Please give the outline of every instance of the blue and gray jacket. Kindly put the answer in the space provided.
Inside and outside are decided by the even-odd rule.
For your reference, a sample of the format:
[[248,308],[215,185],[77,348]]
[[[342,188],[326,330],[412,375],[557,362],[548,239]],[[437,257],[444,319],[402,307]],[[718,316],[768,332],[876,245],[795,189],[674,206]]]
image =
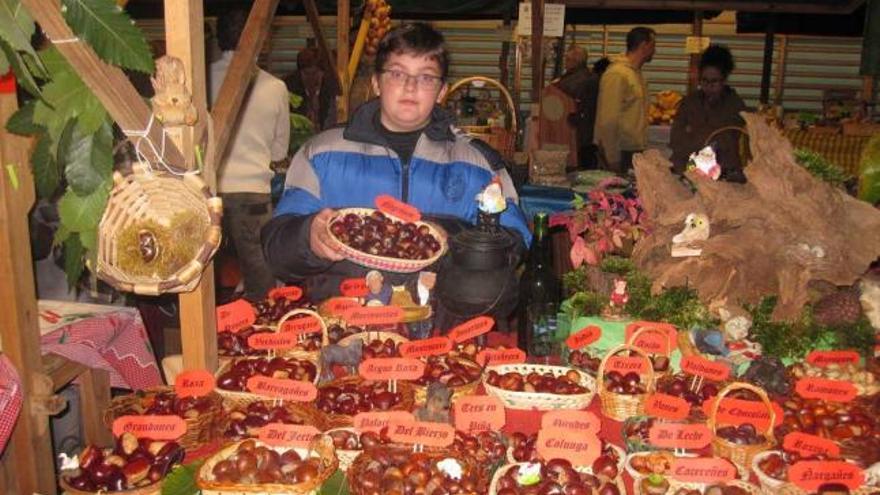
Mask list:
[[[478,212],[475,197],[496,175],[500,177],[509,208],[501,214],[501,224],[519,235],[527,246],[531,237],[512,182],[503,165],[500,155],[481,141],[472,139],[454,129],[452,115],[438,107],[433,110],[430,122],[419,139],[409,163],[404,163],[390,147],[375,117],[379,111],[379,100],[373,100],[356,109],[347,127],[327,130],[307,142],[294,157],[287,173],[284,193],[275,211],[275,216],[262,230],[262,244],[267,261],[277,277],[285,281],[305,281],[311,301],[319,301],[338,293],[339,282],[345,278],[362,276],[369,270],[347,261],[333,262],[316,257],[310,250],[308,238],[312,216],[324,208],[373,207],[376,196],[388,194],[417,207],[425,218],[433,220],[454,232],[462,223],[475,224]],[[407,282],[408,275],[386,274],[386,279],[398,286]]]

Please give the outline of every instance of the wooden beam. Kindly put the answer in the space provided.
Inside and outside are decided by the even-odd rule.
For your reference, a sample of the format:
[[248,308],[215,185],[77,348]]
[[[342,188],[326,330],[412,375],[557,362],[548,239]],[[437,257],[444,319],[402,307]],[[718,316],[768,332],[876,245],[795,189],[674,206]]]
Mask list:
[[367,37],[369,31],[371,15],[368,11],[363,15],[348,63],[347,73],[350,81],[354,81],[356,77],[359,64],[364,51]]
[[337,100],[337,122],[345,122],[348,118],[350,88],[353,75],[348,73],[349,47],[349,32],[351,24],[350,9],[350,0],[337,0],[337,12],[336,63],[335,67],[340,86],[340,96]]
[[618,9],[673,10],[732,10],[744,12],[839,14],[850,14],[864,2],[864,0],[799,2],[795,1],[758,2],[738,0],[724,1],[692,0],[564,0],[562,3],[571,8]]
[[759,100],[761,104],[769,104],[769,96],[774,47],[776,20],[775,16],[771,16],[767,25],[767,30],[765,34],[764,45],[761,83]]
[[[149,127],[148,137],[160,150],[163,139],[163,128],[160,122],[151,118],[151,110],[137,92],[125,74],[118,68],[101,61],[89,45],[82,42],[67,42],[54,45],[70,64],[89,89],[94,93],[111,116],[123,130],[142,131]],[[43,0],[21,0],[24,6],[50,39],[61,40],[77,39],[63,18],[60,8],[60,2]],[[169,166],[181,171],[185,170],[186,166],[183,156],[178,149],[170,141],[166,143],[164,160]],[[157,161],[159,157],[154,154],[151,146],[141,146],[140,148],[148,160]]]
[[[505,13],[503,21],[504,31],[509,34],[506,39],[502,42],[501,52],[499,58],[499,68],[500,74],[499,79],[503,86],[509,88],[513,86],[510,83],[510,74],[509,67],[511,47],[512,43],[509,38],[509,35],[512,23],[510,15],[511,14]],[[518,95],[515,99],[518,103]]]
[[[536,103],[540,106],[540,96],[543,88],[544,74],[543,43],[544,0],[531,0],[531,19],[532,31],[531,40],[532,44],[531,49],[532,86],[531,90],[532,102]],[[538,115],[540,115],[540,108],[538,108]]]
[[788,43],[787,44],[788,36],[786,35],[781,35],[778,59],[776,69],[776,74],[774,82],[774,104],[778,105],[782,105],[784,89],[784,85],[787,61]]
[[[689,93],[698,87],[699,81],[699,67],[700,53],[694,53],[689,56],[688,87]],[[693,15],[692,30],[692,36],[697,37],[702,37],[703,19],[703,11],[694,11]]]
[[[34,280],[28,220],[28,213],[36,199],[30,164],[31,140],[7,132],[4,124],[0,128],[0,219],[0,298],[6,309],[0,312],[0,340],[4,352],[18,372],[23,396],[21,412],[6,449],[11,455],[4,459],[3,466],[7,493],[30,493],[55,494],[56,490],[51,437],[46,416],[38,413],[32,399],[43,392],[32,379],[42,372],[40,352],[38,313]],[[18,107],[15,91],[0,94],[0,122],[5,123]]]
[[113,437],[110,431],[103,422],[103,415],[111,404],[110,387],[110,376],[108,370],[89,368],[79,376],[80,404],[81,419],[85,443],[101,446],[113,446]]
[[256,57],[268,34],[279,0],[255,0],[252,7],[234,55],[212,111],[214,127],[215,151],[217,163],[221,163],[234,128],[238,114],[253,77],[256,72]]
[[342,95],[342,84],[339,77],[335,62],[329,48],[320,25],[320,19],[318,10],[314,0],[304,0],[304,4],[307,18],[311,26],[316,38],[320,54],[325,68],[330,69],[332,75],[333,91],[338,95]]

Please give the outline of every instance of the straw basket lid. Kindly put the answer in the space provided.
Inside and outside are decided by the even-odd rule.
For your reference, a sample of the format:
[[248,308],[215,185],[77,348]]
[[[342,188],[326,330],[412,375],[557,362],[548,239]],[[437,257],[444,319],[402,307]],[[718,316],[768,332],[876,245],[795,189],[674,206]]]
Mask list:
[[145,163],[133,166],[130,174],[114,173],[114,186],[98,228],[98,253],[96,267],[97,276],[120,291],[149,295],[185,292],[195,288],[204,269],[217,250],[221,239],[222,200],[213,196],[205,183],[197,175],[187,174],[180,176],[165,172],[149,170]]

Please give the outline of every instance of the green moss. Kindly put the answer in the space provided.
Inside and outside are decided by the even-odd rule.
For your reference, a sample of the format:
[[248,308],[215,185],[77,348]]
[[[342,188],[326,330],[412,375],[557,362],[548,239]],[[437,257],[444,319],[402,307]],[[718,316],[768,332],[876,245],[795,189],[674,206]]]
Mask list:
[[600,269],[604,272],[619,275],[627,275],[635,270],[635,264],[629,259],[617,256],[607,256],[600,262]]
[[599,315],[604,307],[607,303],[608,299],[600,294],[590,291],[580,291],[571,296],[567,301],[566,307],[569,317],[573,320],[578,317],[583,316],[594,316]]
[[796,162],[805,168],[814,176],[837,187],[843,187],[846,182],[852,179],[852,176],[847,173],[842,169],[828,160],[823,156],[810,150],[804,149],[795,149],[794,154]]

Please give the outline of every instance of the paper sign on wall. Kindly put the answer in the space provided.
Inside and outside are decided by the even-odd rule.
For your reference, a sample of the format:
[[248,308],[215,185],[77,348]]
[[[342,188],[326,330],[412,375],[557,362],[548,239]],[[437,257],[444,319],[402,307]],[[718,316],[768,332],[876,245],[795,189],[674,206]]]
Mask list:
[[413,414],[407,411],[372,411],[368,412],[359,413],[353,417],[353,427],[361,432],[371,431],[375,432],[379,432],[386,427],[392,422],[403,423],[415,422],[415,418]]
[[267,295],[269,299],[286,299],[292,301],[297,301],[302,297],[303,293],[301,288],[296,286],[286,286],[282,287],[271,288]]
[[112,431],[114,436],[118,437],[127,432],[134,434],[137,438],[148,438],[154,440],[176,440],[187,432],[187,427],[184,419],[176,415],[127,415],[116,418],[113,422]]
[[425,368],[425,362],[412,358],[370,358],[361,362],[358,368],[359,375],[365,379],[378,381],[399,380],[417,380],[423,376]]
[[711,37],[699,36],[687,36],[685,44],[685,54],[699,54],[703,52],[709,45],[711,41]]
[[376,197],[375,204],[378,209],[387,215],[393,216],[406,222],[418,222],[421,218],[421,213],[417,208],[409,204],[403,202],[389,195],[381,195]]
[[343,280],[340,284],[340,292],[342,296],[349,297],[365,297],[369,292],[365,278],[351,278]]
[[309,402],[314,400],[317,396],[317,389],[312,383],[294,380],[273,378],[262,376],[252,376],[246,381],[246,386],[249,391],[259,395],[284,400],[289,400],[301,402]]
[[[564,32],[565,13],[565,5],[544,3],[543,37],[562,37]],[[521,2],[519,5],[519,13],[516,32],[518,36],[530,36],[532,33],[532,11],[530,2]]]
[[572,435],[571,431],[566,429],[542,429],[538,433],[536,444],[536,449],[539,455],[545,459],[561,458],[567,460],[576,466],[589,466],[601,454],[601,442],[595,434],[587,435]]
[[510,349],[484,349],[478,353],[475,360],[481,366],[524,363],[526,360],[526,355],[523,350],[516,348]]
[[175,379],[175,394],[179,397],[199,397],[204,396],[211,392],[215,386],[215,378],[212,374],[205,370],[191,370],[183,372],[177,375]]
[[602,333],[601,328],[595,325],[590,325],[569,336],[566,340],[566,344],[570,349],[575,350],[580,349],[595,342],[600,338]]
[[474,396],[465,396],[455,399],[453,407],[454,422],[457,430],[471,433],[483,431],[500,431],[506,423],[506,416],[504,407],[500,400],[493,396]]
[[240,299],[230,303],[216,307],[217,332],[223,332],[227,331],[236,333],[242,329],[251,326],[256,320],[256,315],[253,307],[245,299]]
[[392,441],[397,442],[415,445],[422,445],[428,447],[447,447],[453,443],[455,435],[455,430],[452,425],[443,423],[423,422],[416,421],[407,423],[393,422],[390,423],[388,429],[388,436]]
[[459,325],[450,330],[448,336],[454,343],[460,343],[483,334],[489,332],[495,323],[494,319],[489,316],[478,316]]
[[320,431],[315,426],[299,424],[270,423],[259,429],[259,440],[268,445],[294,447],[306,448],[310,446],[315,436],[320,435]]
[[415,358],[447,354],[452,348],[452,342],[448,337],[441,336],[420,340],[414,340],[400,344],[399,351],[402,357]]

